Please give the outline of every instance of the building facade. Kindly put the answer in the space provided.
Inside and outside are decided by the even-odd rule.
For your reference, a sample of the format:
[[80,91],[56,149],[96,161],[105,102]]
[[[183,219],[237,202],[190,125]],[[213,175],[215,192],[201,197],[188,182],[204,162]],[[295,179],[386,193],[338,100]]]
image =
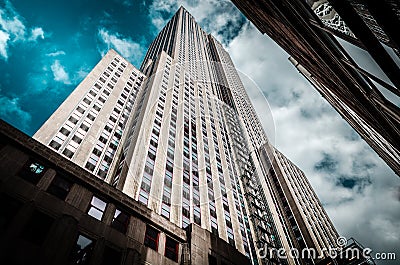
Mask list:
[[121,147],[122,137],[136,99],[145,76],[131,64],[111,49],[102,59],[35,134],[33,138],[46,145],[68,158],[79,166],[84,167],[106,181],[110,170],[117,161],[113,158]]
[[[155,215],[182,229],[201,228],[212,237],[219,238],[244,255],[254,264],[314,264],[318,257],[304,258],[279,257],[276,251],[262,258],[257,251],[261,248],[289,252],[291,248],[315,248],[321,257],[327,254],[321,250],[336,246],[337,233],[303,173],[281,154],[271,146],[230,57],[221,44],[198,25],[192,15],[181,7],[151,44],[139,71],[111,50],[33,137],[106,182],[110,186],[143,205]],[[88,118],[92,121],[81,141],[82,145],[71,150],[69,146]],[[93,113],[104,93],[109,95],[100,109]],[[82,114],[75,118],[75,123],[69,119],[78,112]]]

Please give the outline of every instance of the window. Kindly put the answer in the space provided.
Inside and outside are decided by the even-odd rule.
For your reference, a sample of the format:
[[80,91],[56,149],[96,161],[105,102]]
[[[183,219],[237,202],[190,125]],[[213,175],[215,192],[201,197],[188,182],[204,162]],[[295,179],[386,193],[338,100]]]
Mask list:
[[41,245],[44,241],[54,221],[54,219],[43,213],[39,211],[35,210],[32,215],[28,222],[26,224],[21,234],[21,238],[25,239],[25,240],[37,245]]
[[101,220],[107,204],[105,202],[98,198],[94,196],[92,198],[88,212],[89,215],[99,220]]
[[74,152],[73,152],[67,148],[65,148],[63,152],[63,154],[69,158],[71,158],[73,156]]
[[87,116],[90,120],[94,121],[95,120],[95,116],[93,114],[89,113]]
[[22,178],[34,184],[37,184],[44,173],[44,166],[40,164],[37,162],[27,161],[29,162],[25,164],[21,170],[18,175]]
[[78,118],[77,120],[76,118],[71,116],[71,118],[70,116],[68,120],[72,122],[74,124],[76,124],[78,122]]
[[165,251],[165,257],[166,257],[176,262],[178,262],[178,253],[179,247],[178,243],[174,240],[167,236],[166,238]]
[[50,185],[47,190],[47,192],[53,195],[62,200],[65,200],[73,184],[72,182],[59,175],[56,175]]
[[85,236],[81,235],[79,235],[75,245],[70,256],[72,261],[72,264],[77,264],[82,265],[89,264],[90,260],[94,247],[94,241]]
[[152,227],[148,225],[147,224],[146,230],[144,242],[144,245],[157,251],[158,249],[158,243],[159,235],[159,231]]
[[79,144],[81,143],[82,139],[76,135],[75,134],[72,138],[73,141]]
[[129,216],[121,211],[117,209],[116,210],[111,224],[111,228],[112,227],[117,230],[124,234],[126,233],[129,223]]
[[53,140],[52,140],[49,145],[51,147],[55,149],[56,150],[58,150],[61,146],[61,144]]
[[88,131],[89,129],[89,127],[85,124],[82,123],[80,127],[81,128],[85,131]]
[[88,161],[85,166],[85,168],[89,170],[89,171],[93,171],[95,169],[95,165],[94,165],[90,162]]

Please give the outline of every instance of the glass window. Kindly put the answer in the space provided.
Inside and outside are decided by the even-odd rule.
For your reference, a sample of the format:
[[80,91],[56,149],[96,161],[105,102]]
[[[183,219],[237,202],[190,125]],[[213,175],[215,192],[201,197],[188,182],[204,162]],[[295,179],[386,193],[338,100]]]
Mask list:
[[111,228],[112,227],[117,230],[124,234],[126,233],[129,223],[129,216],[125,213],[117,209],[116,210],[111,224]]
[[18,175],[24,179],[34,184],[37,184],[42,176],[43,176],[45,168],[43,168],[45,167],[37,162],[35,162],[29,161],[29,162],[25,164],[21,170]]
[[73,184],[72,182],[59,175],[56,175],[50,185],[47,190],[47,192],[53,195],[62,200],[65,200]]
[[88,161],[85,166],[85,168],[89,170],[89,171],[93,171],[95,169],[95,165],[94,165],[90,162]]
[[61,146],[62,145],[54,140],[52,140],[49,145],[51,147],[55,149],[56,150],[58,150]]
[[148,225],[147,224],[146,230],[144,242],[144,245],[157,251],[158,249],[158,245],[159,231],[152,227]]
[[72,261],[72,264],[77,264],[82,265],[89,264],[90,260],[94,247],[94,241],[85,236],[81,235],[79,235],[77,239],[75,247],[74,247],[70,256]]
[[71,158],[73,156],[74,152],[73,152],[67,148],[65,148],[63,152],[63,154],[69,158]]
[[82,139],[76,135],[75,134],[72,138],[73,141],[79,144],[81,143]]
[[166,239],[165,252],[164,256],[176,262],[178,261],[178,246],[179,246],[177,242],[171,238],[167,236]]
[[106,203],[100,199],[94,196],[92,198],[88,212],[89,215],[99,220],[101,220],[107,204]]

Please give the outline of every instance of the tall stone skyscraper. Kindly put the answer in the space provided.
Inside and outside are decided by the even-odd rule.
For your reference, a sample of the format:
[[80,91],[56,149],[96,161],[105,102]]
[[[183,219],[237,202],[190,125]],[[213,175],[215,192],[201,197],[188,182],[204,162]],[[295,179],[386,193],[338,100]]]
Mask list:
[[[111,50],[35,135],[36,139],[56,150],[163,217],[182,228],[186,228],[192,223],[212,232],[236,248],[255,264],[306,264],[318,258],[301,259],[278,257],[276,251],[262,258],[257,252],[258,248],[284,249],[288,254],[291,248],[313,248],[324,257],[323,249],[336,246],[337,233],[303,173],[270,144],[229,55],[220,43],[202,29],[185,9],[181,7],[151,44],[139,71]],[[68,147],[78,134],[81,144],[72,150]],[[96,110],[99,101],[103,101],[100,108]],[[87,127],[84,134],[80,131]]]

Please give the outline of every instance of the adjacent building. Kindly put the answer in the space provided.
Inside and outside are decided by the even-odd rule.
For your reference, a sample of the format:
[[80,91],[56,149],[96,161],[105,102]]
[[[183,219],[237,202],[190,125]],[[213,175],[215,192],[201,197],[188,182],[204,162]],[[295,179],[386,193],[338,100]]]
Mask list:
[[[272,146],[265,133],[230,57],[228,53],[218,41],[199,26],[191,14],[181,7],[161,31],[150,46],[139,71],[114,51],[110,50],[77,88],[45,123],[33,137],[62,157],[85,169],[78,171],[98,178],[90,182],[108,188],[106,192],[119,195],[122,201],[133,201],[156,220],[163,220],[169,226],[179,233],[185,229],[191,233],[203,233],[206,242],[197,248],[199,261],[191,264],[204,264],[205,255],[210,254],[209,264],[234,264],[237,260],[217,261],[212,254],[214,249],[236,250],[239,261],[242,254],[251,264],[312,264],[328,255],[322,250],[336,247],[337,233],[303,172]],[[314,248],[319,254],[315,257],[279,257],[276,251],[262,258],[258,252],[259,248],[289,252],[293,248],[299,249]],[[193,239],[175,238],[175,242],[193,244]],[[191,254],[192,263],[197,254]]]
[[110,170],[116,162],[115,155],[121,149],[122,137],[136,99],[145,76],[130,63],[111,49],[93,69],[32,137],[68,158],[79,166],[84,167],[103,180],[107,180]]
[[[335,0],[322,0],[272,1],[234,0],[232,1],[257,28],[262,33],[267,34],[291,56],[290,60],[318,91],[379,155],[397,175],[400,175],[400,144],[399,140],[400,116],[399,106],[394,104],[400,95],[400,69],[396,61],[398,57],[389,53],[382,43],[392,48],[398,53],[400,43],[398,33],[394,30],[400,26],[399,6],[397,2],[388,0],[381,1]],[[360,67],[335,38],[333,34],[367,51],[391,82],[385,82],[375,75]]]

